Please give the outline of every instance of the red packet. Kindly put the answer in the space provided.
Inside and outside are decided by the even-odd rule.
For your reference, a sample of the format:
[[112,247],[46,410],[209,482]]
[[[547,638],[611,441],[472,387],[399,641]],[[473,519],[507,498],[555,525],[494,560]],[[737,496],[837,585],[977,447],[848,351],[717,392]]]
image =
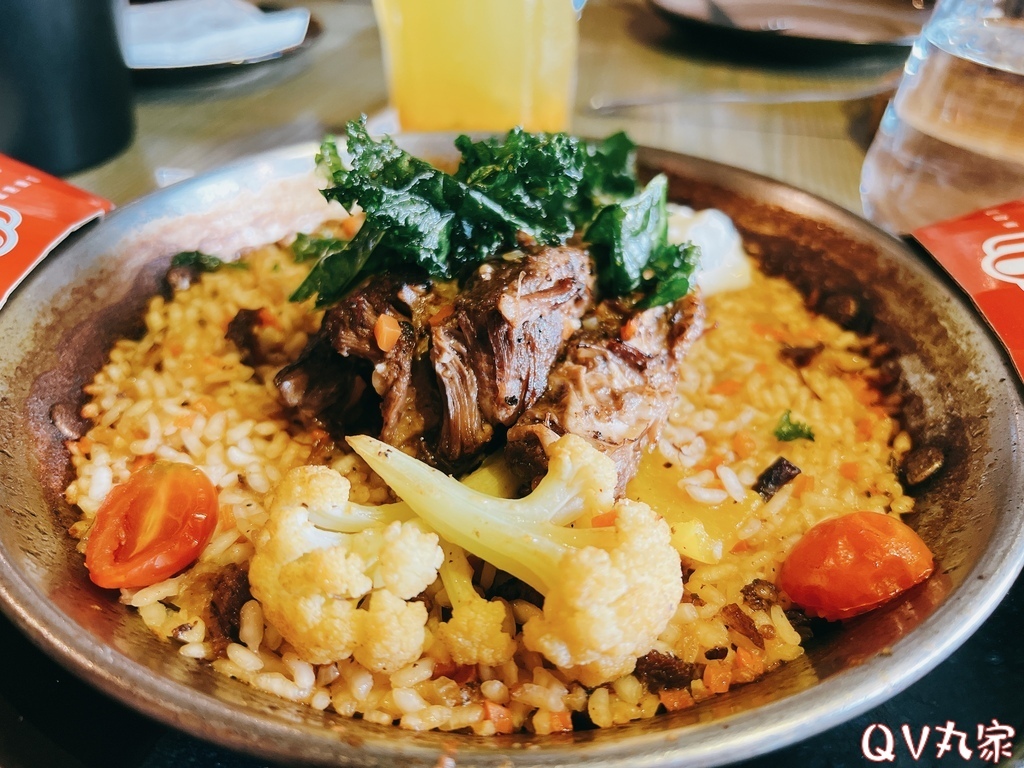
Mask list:
[[1007,348],[1019,373],[1024,376],[1024,198],[919,229],[912,234],[966,291]]
[[112,203],[13,159],[0,154],[0,308],[4,304],[13,290],[46,255],[67,236],[91,220],[113,209]]

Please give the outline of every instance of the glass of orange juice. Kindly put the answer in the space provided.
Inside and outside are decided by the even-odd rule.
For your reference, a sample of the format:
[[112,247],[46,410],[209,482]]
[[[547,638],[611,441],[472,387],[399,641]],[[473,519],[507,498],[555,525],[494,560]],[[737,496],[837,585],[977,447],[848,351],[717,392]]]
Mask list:
[[391,106],[396,110],[402,131],[503,131],[518,125],[530,131],[563,131],[568,129],[575,95],[579,0],[372,0],[381,35]]

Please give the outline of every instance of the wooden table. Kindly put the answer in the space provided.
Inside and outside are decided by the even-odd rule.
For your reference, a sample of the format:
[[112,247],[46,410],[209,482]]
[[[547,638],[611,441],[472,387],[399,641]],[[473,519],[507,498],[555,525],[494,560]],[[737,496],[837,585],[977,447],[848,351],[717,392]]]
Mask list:
[[[800,186],[859,213],[858,178],[878,101],[871,99],[806,101],[822,94],[847,95],[890,87],[907,51],[903,48],[785,62],[777,56],[754,56],[727,40],[677,33],[642,0],[590,0],[581,18],[580,68],[573,131],[599,137],[624,128],[636,141],[740,166]],[[303,140],[317,140],[363,112],[373,115],[385,108],[387,100],[378,37],[369,0],[304,0],[324,29],[317,42],[299,56],[199,80],[137,89],[137,137],[127,150],[102,166],[71,176],[72,181],[121,205],[185,173],[199,172],[255,152]],[[638,97],[674,101],[607,113],[596,112],[590,104]],[[771,103],[790,99],[797,103]]]

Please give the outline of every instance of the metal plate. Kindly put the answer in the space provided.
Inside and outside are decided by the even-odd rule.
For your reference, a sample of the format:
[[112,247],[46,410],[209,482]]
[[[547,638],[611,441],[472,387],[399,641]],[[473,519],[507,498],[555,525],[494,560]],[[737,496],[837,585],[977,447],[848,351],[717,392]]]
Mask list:
[[[67,528],[76,516],[59,495],[68,478],[68,459],[48,413],[56,402],[72,408],[115,337],[135,329],[145,303],[156,291],[171,253],[196,248],[223,253],[275,239],[324,215],[310,174],[314,144],[264,154],[156,193],[115,212],[61,247],[16,291],[0,317],[0,606],[32,639],[69,669],[130,706],[202,738],[257,755],[301,764],[434,766],[446,754],[462,765],[711,766],[761,754],[830,728],[885,700],[927,673],[970,635],[998,604],[1024,563],[1024,468],[1017,444],[1024,417],[1021,386],[999,346],[954,285],[934,266],[854,215],[806,193],[737,169],[657,150],[640,151],[643,172],[668,172],[673,199],[699,207],[718,206],[733,217],[751,248],[805,289],[860,292],[873,306],[876,331],[898,347],[906,382],[916,395],[907,417],[917,442],[944,446],[949,466],[941,478],[918,496],[918,512],[911,519],[937,555],[941,572],[894,604],[843,625],[811,645],[806,656],[761,679],[682,712],[607,730],[558,735],[487,738],[442,733],[418,734],[347,719],[275,699],[179,656],[171,645],[157,640],[133,613],[90,583]],[[406,137],[407,148],[434,160],[450,155],[450,137]]]

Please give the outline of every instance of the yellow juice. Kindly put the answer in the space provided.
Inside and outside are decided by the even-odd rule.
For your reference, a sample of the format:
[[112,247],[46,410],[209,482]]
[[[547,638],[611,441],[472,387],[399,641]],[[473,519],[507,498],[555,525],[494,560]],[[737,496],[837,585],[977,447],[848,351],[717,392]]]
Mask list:
[[570,0],[373,0],[382,40],[391,104],[397,110],[402,130],[410,131],[458,130],[503,131],[518,125],[533,131],[567,131],[574,99],[578,34],[577,15]]

